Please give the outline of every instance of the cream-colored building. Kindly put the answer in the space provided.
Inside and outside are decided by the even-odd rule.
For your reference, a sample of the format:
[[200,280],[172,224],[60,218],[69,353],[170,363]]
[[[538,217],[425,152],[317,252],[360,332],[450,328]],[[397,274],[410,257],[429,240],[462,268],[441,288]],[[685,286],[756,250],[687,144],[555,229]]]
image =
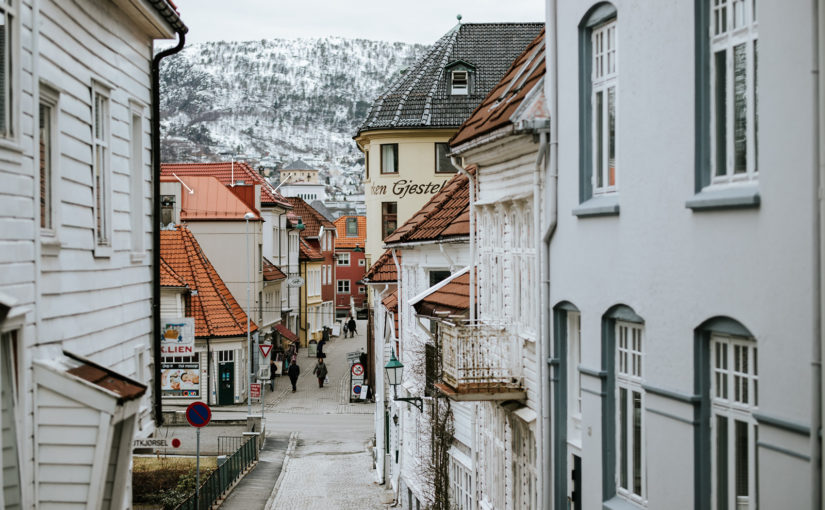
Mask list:
[[484,23],[480,24],[458,24],[434,44],[428,53],[391,82],[373,104],[368,116],[355,137],[358,147],[365,155],[365,178],[364,183],[367,223],[366,260],[369,265],[381,255],[384,238],[407,220],[435,195],[456,171],[450,161],[448,141],[506,72],[510,64],[536,36],[542,27],[543,23]]

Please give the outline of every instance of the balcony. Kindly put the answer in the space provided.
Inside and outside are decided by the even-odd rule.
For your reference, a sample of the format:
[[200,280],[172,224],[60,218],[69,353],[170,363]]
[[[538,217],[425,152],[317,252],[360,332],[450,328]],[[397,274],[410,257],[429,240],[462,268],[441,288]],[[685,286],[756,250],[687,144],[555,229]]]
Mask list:
[[441,381],[436,383],[436,387],[449,398],[459,401],[485,401],[526,400],[526,392],[524,387],[521,346],[521,339],[501,325],[478,324],[444,325],[440,328],[442,374]]

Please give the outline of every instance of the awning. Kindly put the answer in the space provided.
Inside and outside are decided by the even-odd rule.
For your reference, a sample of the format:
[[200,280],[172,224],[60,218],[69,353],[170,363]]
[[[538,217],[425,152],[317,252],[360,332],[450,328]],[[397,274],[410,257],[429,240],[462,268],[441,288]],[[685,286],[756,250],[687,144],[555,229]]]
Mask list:
[[297,335],[288,329],[287,327],[280,323],[277,323],[274,327],[277,332],[284,338],[290,341],[294,342],[299,340]]

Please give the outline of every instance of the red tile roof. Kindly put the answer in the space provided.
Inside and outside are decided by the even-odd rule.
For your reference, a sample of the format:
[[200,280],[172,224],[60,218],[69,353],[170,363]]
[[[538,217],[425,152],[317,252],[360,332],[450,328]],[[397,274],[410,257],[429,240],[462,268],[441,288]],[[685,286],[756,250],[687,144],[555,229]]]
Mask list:
[[[372,266],[367,271],[363,279],[371,283],[384,283],[397,282],[398,277],[391,250],[386,250]],[[401,260],[401,252],[397,251],[396,256],[400,266]]]
[[388,309],[387,310],[393,313],[394,323],[394,333],[396,338],[400,337],[399,336],[398,319],[399,321],[398,306],[398,290],[396,290],[382,300],[382,304]]
[[[337,237],[335,243],[336,249],[351,249],[360,246],[363,250],[366,240],[366,216],[342,216],[335,220],[334,224],[337,230]],[[357,218],[357,236],[347,236],[347,222],[348,218]]]
[[183,278],[174,271],[165,260],[161,259],[160,272],[160,285],[163,287],[187,287],[187,285]]
[[292,205],[278,192],[257,172],[246,163],[241,161],[235,161],[234,165],[230,162],[204,163],[166,163],[161,165],[161,177],[171,177],[173,173],[180,177],[187,176],[211,176],[215,177],[226,186],[233,184],[233,172],[235,182],[242,181],[246,184],[254,183],[261,185],[261,205],[276,205],[288,208]]
[[440,318],[448,318],[456,315],[465,318],[469,317],[470,297],[469,289],[470,287],[470,272],[466,271],[448,282],[416,303],[414,307],[418,314],[428,316]]
[[[452,237],[469,235],[469,180],[464,174],[456,174],[416,213],[392,234],[384,240],[385,244],[440,240]],[[475,174],[475,167],[469,167],[468,172]]]
[[[189,193],[185,186],[181,186],[181,206],[180,217],[181,221],[204,220],[244,220],[244,215],[250,212],[254,214],[256,220],[261,218],[258,211],[250,208],[228,188],[215,177],[207,176],[185,176],[180,179],[195,193]],[[175,178],[161,177],[162,182],[169,182],[178,181]]]
[[[179,226],[172,230],[161,230],[161,260],[184,281],[191,291],[190,300],[191,315],[195,320],[195,337],[215,337],[245,336],[247,317],[203,252],[194,236],[185,226]],[[259,327],[250,320],[250,331],[256,331]]]
[[496,130],[512,123],[511,118],[527,96],[540,81],[546,72],[545,55],[544,28],[540,33],[513,63],[508,71],[450,140],[450,145],[454,147],[471,140],[479,136]]
[[316,249],[312,246],[304,239],[300,239],[299,246],[299,260],[307,260],[311,261],[324,260],[324,255],[320,251]]
[[306,228],[300,232],[300,238],[318,238],[322,226],[327,229],[335,231],[335,225],[327,219],[319,212],[299,197],[288,197],[287,199],[293,207],[293,213],[301,218]]
[[264,256],[263,261],[263,277],[265,281],[276,281],[285,279],[287,276],[283,271],[266,258]]

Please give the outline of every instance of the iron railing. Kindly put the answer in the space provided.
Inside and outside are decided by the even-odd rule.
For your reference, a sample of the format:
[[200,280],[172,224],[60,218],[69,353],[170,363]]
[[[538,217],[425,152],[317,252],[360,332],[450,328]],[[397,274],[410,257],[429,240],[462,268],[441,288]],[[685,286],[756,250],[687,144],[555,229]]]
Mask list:
[[245,438],[242,436],[218,436],[217,440],[218,442],[218,455],[221,456],[231,454],[237,451],[242,445]]
[[465,323],[454,325],[445,325],[439,329],[441,346],[442,381],[456,391],[465,393],[484,392],[493,393],[521,389],[523,385],[521,339],[506,326],[482,323]]
[[244,472],[258,457],[258,451],[256,437],[252,435],[240,447],[209,475],[201,485],[197,505],[194,493],[180,504],[174,510],[209,510],[215,502],[226,493],[231,486],[239,479]]

